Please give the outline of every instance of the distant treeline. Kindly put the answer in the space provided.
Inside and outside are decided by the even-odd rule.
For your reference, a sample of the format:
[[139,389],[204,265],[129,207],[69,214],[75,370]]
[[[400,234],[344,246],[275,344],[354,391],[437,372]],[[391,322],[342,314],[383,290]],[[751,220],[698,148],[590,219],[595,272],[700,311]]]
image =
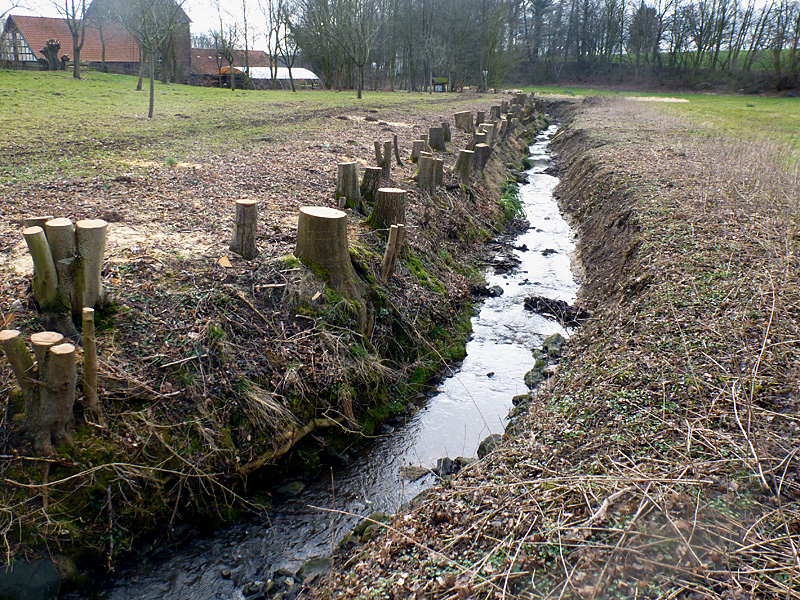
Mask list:
[[658,0],[654,2],[622,0],[296,0],[300,3],[287,12],[287,27],[299,49],[303,63],[317,72],[327,87],[362,87],[377,89],[428,89],[435,77],[445,81],[450,88],[569,82],[658,85],[698,88],[723,88],[753,92],[764,90],[790,90],[800,88],[800,0]]

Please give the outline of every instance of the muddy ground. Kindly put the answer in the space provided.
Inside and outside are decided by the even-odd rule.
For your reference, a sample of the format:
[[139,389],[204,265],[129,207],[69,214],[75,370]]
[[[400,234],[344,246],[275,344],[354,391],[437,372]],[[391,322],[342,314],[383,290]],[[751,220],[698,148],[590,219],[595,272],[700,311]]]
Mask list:
[[583,288],[578,302],[592,316],[571,339],[557,377],[527,400],[526,416],[510,428],[506,445],[430,492],[423,504],[393,519],[381,536],[339,557],[335,571],[303,593],[316,598],[725,598],[800,598],[800,470],[796,453],[800,430],[798,372],[800,290],[798,276],[800,198],[794,154],[766,141],[728,139],[709,131],[691,131],[678,119],[632,101],[590,99],[563,114],[566,126],[553,143],[561,164],[560,205],[576,227]]

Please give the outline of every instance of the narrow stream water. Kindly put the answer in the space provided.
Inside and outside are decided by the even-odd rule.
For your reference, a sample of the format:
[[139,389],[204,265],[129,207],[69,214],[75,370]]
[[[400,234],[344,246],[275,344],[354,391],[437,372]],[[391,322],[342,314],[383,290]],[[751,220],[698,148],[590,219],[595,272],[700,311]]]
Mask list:
[[266,520],[249,519],[208,538],[200,539],[120,575],[113,586],[95,596],[106,600],[149,600],[242,599],[242,584],[269,578],[278,568],[294,572],[307,558],[330,555],[332,537],[336,541],[359,522],[358,517],[333,516],[312,507],[326,507],[364,516],[379,511],[392,514],[435,480],[432,474],[411,483],[400,477],[401,466],[434,467],[439,457],[474,456],[481,440],[493,433],[503,432],[512,397],[527,391],[522,377],[533,365],[531,349],[540,347],[544,338],[555,332],[566,333],[556,322],[524,310],[522,301],[529,296],[541,296],[573,302],[577,289],[569,265],[574,246],[573,235],[551,195],[559,179],[545,173],[550,165],[548,145],[556,130],[554,125],[537,137],[531,148],[532,169],[528,171],[529,181],[519,190],[531,228],[516,239],[514,254],[521,264],[506,274],[487,273],[488,286],[502,286],[503,295],[486,299],[472,322],[473,330],[464,361],[454,373],[446,378],[418,411],[352,456],[349,465],[331,474],[326,472],[296,496],[276,505]]

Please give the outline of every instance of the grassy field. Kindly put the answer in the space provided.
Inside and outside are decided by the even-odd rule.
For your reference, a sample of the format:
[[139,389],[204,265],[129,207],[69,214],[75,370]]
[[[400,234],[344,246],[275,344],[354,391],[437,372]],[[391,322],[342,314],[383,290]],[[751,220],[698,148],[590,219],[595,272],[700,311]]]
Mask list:
[[686,102],[653,101],[652,105],[668,114],[681,118],[702,137],[719,133],[741,139],[767,139],[785,144],[795,150],[800,149],[800,98],[760,96],[672,93],[655,93],[564,87],[536,87],[524,88],[546,97],[557,96],[580,97],[594,96],[678,99]]
[[338,122],[329,120],[344,111],[388,109],[396,113],[413,106],[415,114],[439,111],[442,104],[459,99],[457,94],[422,94],[368,92],[360,102],[352,92],[238,91],[156,83],[155,118],[147,119],[148,91],[135,91],[136,77],[88,72],[78,81],[65,72],[31,72],[0,70],[0,129],[3,133],[0,149],[5,158],[0,165],[0,184],[26,179],[49,178],[55,171],[69,176],[117,170],[137,161],[153,161],[167,164],[202,161],[218,153],[238,151],[306,136],[321,128],[329,131]]

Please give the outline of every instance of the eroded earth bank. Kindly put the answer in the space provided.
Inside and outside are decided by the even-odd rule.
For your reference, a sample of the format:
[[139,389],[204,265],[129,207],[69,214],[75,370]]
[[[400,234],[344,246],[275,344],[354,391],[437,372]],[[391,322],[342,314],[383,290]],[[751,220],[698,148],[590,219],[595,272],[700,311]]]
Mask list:
[[435,488],[419,506],[394,517],[378,537],[338,558],[333,572],[303,594],[321,598],[799,598],[800,472],[798,468],[798,290],[798,174],[796,158],[789,150],[763,140],[733,140],[668,115],[660,108],[628,101],[589,99],[561,112],[565,125],[553,144],[561,165],[558,199],[577,231],[582,284],[578,303],[591,316],[570,339],[556,377],[530,397],[526,417],[516,422],[503,446]]

